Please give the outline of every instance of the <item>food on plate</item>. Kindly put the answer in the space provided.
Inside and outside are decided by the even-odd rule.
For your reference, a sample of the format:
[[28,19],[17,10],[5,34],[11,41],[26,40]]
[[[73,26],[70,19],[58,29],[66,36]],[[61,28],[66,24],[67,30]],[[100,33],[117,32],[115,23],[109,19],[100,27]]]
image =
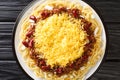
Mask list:
[[82,6],[77,0],[73,2],[69,0],[63,1],[65,0],[47,0],[41,4],[33,6],[33,11],[23,19],[21,26],[20,41],[19,50],[25,62],[28,66],[34,73],[37,77],[44,78],[48,80],[78,80],[78,79],[82,80],[90,68],[95,65],[95,64],[99,59],[102,53],[101,46],[101,30],[99,22],[95,19],[95,15],[93,14],[92,9],[88,6]]

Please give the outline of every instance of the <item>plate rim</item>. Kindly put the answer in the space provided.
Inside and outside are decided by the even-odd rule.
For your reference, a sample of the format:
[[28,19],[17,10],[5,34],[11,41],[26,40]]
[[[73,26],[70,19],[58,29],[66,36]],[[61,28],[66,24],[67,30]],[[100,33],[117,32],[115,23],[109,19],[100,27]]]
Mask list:
[[[33,0],[35,1],[31,1],[30,3],[27,4],[29,5],[25,5],[27,6],[21,11],[16,19],[12,32],[12,49],[16,62],[19,66],[21,68],[22,72],[24,72],[26,76],[28,76],[29,79],[32,80],[34,79],[24,70],[19,61],[17,57],[17,54],[15,48],[15,36],[17,28],[18,25],[22,17],[28,9],[30,9],[31,6],[35,4],[35,3],[39,1],[40,0]],[[94,6],[95,5],[90,2],[85,0],[79,0],[82,1],[91,7],[97,14],[101,20],[102,24],[103,24],[103,28],[105,33],[106,42],[104,52],[103,57],[98,67],[97,68],[87,80],[89,80],[98,72],[105,61],[107,55],[108,45],[107,46],[108,42],[108,38],[107,33],[108,32],[106,28],[106,26],[104,22],[104,20],[102,16],[100,11]]]

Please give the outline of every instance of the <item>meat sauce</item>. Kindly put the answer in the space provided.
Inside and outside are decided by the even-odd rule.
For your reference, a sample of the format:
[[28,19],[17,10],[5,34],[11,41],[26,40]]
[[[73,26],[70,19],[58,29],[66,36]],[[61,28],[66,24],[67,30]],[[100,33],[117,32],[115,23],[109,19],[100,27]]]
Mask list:
[[[80,17],[81,12],[80,11],[79,9],[68,9],[64,7],[59,7],[61,8],[53,8],[53,10],[49,10],[45,9],[40,12],[40,17],[39,19],[43,20],[53,15],[54,14],[59,14],[63,12],[65,12],[69,14],[70,16],[71,14],[71,17],[79,19],[81,19],[82,23],[84,23],[84,29],[87,33],[89,35],[88,38],[90,42],[89,43],[85,45],[84,51],[84,55],[83,53],[82,57],[79,58],[74,61],[73,62],[73,63],[66,64],[68,65],[65,67],[61,67],[57,65],[55,65],[52,69],[51,66],[46,64],[46,60],[41,58],[41,59],[39,58],[37,53],[35,52],[34,45],[34,38],[33,34],[35,31],[35,25],[31,25],[29,29],[27,31],[25,40],[22,41],[22,43],[25,47],[29,48],[30,52],[30,54],[29,52],[30,56],[36,63],[39,68],[44,71],[51,72],[54,74],[58,75],[59,76],[69,73],[71,71],[75,70],[79,70],[80,68],[81,67],[88,62],[89,55],[90,57],[92,54],[91,49],[93,49],[94,45],[94,44],[96,41],[95,36],[94,38],[93,32],[90,28],[92,24],[84,19],[85,18]],[[31,18],[30,19],[34,21],[35,23],[39,20],[33,15],[29,17]]]

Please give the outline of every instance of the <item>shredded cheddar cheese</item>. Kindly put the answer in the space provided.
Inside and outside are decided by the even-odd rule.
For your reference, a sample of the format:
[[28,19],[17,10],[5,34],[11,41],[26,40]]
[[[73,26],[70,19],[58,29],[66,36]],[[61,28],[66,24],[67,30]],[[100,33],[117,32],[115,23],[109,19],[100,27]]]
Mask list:
[[35,36],[35,49],[39,54],[43,53],[43,58],[45,58],[47,62],[48,65],[52,65],[50,66],[52,67],[57,64],[58,65],[62,67],[66,66],[67,64],[67,63],[71,62],[80,57],[81,57],[84,52],[84,46],[88,41],[87,37],[87,33],[83,30],[82,31],[82,26],[80,22],[80,20],[72,18],[66,13],[63,13],[58,15],[56,14],[44,20],[38,22],[36,25],[34,36]]

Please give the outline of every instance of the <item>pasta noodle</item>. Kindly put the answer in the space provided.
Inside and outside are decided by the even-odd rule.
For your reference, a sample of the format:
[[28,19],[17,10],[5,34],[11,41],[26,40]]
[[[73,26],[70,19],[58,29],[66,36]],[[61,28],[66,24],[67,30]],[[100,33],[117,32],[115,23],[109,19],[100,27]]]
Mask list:
[[[23,19],[21,28],[22,27],[20,35],[20,40],[19,50],[24,59],[25,62],[28,66],[34,73],[37,76],[41,78],[45,78],[47,80],[84,80],[84,77],[85,75],[91,67],[93,67],[95,64],[100,58],[100,57],[103,53],[101,47],[102,42],[101,39],[101,26],[97,20],[94,17],[92,10],[89,6],[81,6],[77,0],[73,2],[72,2],[68,0],[46,0],[48,1],[44,1],[44,3],[40,4],[36,4],[35,6],[29,15],[29,16],[31,15],[38,16],[40,11],[44,9],[46,5],[53,6],[58,6],[56,5],[62,6],[66,6],[68,8],[76,8],[80,10],[81,10],[82,17],[84,17],[87,21],[92,23],[91,28],[92,31],[94,31],[94,34],[96,41],[92,50],[92,54],[89,58],[88,62],[82,67],[79,70],[70,72],[70,73],[60,76],[58,76],[49,72],[44,72],[36,65],[35,61],[30,58],[30,53],[29,49],[23,47],[22,40],[25,39],[26,33],[28,29],[30,24],[28,14],[27,17]],[[51,26],[56,25],[60,27],[64,25],[68,25],[67,26],[67,27],[71,28],[70,30],[77,31],[78,31],[78,34],[83,34],[85,35],[80,35],[82,40],[81,43],[82,45],[86,44],[87,40],[84,39],[88,36],[87,35],[84,31],[81,31],[76,28],[73,28],[69,27],[73,24],[70,22],[73,22],[74,25],[73,26],[81,25],[82,24],[77,22],[79,21],[72,18],[69,18],[69,16],[66,14],[60,14],[59,16],[55,15],[52,16],[47,19],[44,20],[37,23],[36,26],[40,28],[36,28],[35,31],[36,33],[34,34],[35,38],[35,41],[37,42],[37,40],[46,40],[48,39],[42,39],[42,37],[43,36],[39,35],[38,36],[39,30],[43,30],[40,34],[44,35],[43,38],[47,35],[47,29],[52,29],[50,28],[41,29],[40,25],[41,26],[45,27],[47,24],[48,28],[51,23]],[[40,52],[39,51],[38,49],[42,46],[41,45],[46,45],[43,43],[48,42],[50,43],[45,43],[47,44],[52,44],[52,40],[51,43],[48,41],[41,41],[41,43],[41,44],[35,42],[35,44],[36,51]],[[71,55],[77,57],[70,57],[69,59],[72,61],[76,59],[82,55],[82,49],[85,47],[80,47],[81,45],[79,47],[81,51],[77,54],[76,55],[72,54]],[[53,60],[57,62],[54,62],[53,64],[52,60],[48,61],[49,64],[53,65],[58,62],[57,61],[56,58]],[[51,54],[48,53],[50,53],[50,50],[48,50],[46,58],[53,58],[53,56],[50,57]],[[64,19],[68,18],[70,19],[69,20],[69,21],[64,23],[62,20],[62,18]],[[61,63],[59,64],[63,64],[62,66],[65,66],[68,62],[67,63],[68,59],[67,61],[65,58],[64,63],[65,64]],[[50,37],[48,38],[53,38],[56,36],[52,37],[52,35],[55,33],[48,33]],[[43,47],[41,49],[41,51],[47,51],[47,48]],[[55,53],[54,50],[56,49],[52,50],[51,49],[51,53]],[[60,20],[59,21],[56,21],[57,19],[55,18],[60,18]],[[73,38],[73,35],[72,34],[67,35],[69,36],[71,35]],[[57,28],[56,30],[55,28],[56,32],[55,34],[57,34]],[[66,26],[65,27],[63,27],[63,29],[64,31]],[[74,35],[75,37],[77,40],[77,36]],[[50,22],[54,20],[55,20],[54,22]],[[55,44],[59,46],[61,45],[57,44]],[[57,22],[59,22],[59,24],[57,24]],[[76,46],[78,46],[78,44],[75,45]],[[74,24],[75,22],[77,25]],[[37,37],[42,36],[39,38]],[[52,24],[55,23],[56,22],[56,24]],[[69,29],[68,31],[66,32],[69,32]],[[71,50],[73,49],[71,48],[70,48]],[[67,57],[69,55],[68,53]],[[96,33],[95,31],[96,29]],[[77,35],[77,33],[75,34]],[[67,42],[69,42],[68,40]],[[73,43],[72,41],[71,43]],[[64,42],[63,44],[65,44]],[[76,48],[78,47],[74,47]],[[50,20],[51,19],[53,20]],[[62,50],[61,51],[62,53]]]

